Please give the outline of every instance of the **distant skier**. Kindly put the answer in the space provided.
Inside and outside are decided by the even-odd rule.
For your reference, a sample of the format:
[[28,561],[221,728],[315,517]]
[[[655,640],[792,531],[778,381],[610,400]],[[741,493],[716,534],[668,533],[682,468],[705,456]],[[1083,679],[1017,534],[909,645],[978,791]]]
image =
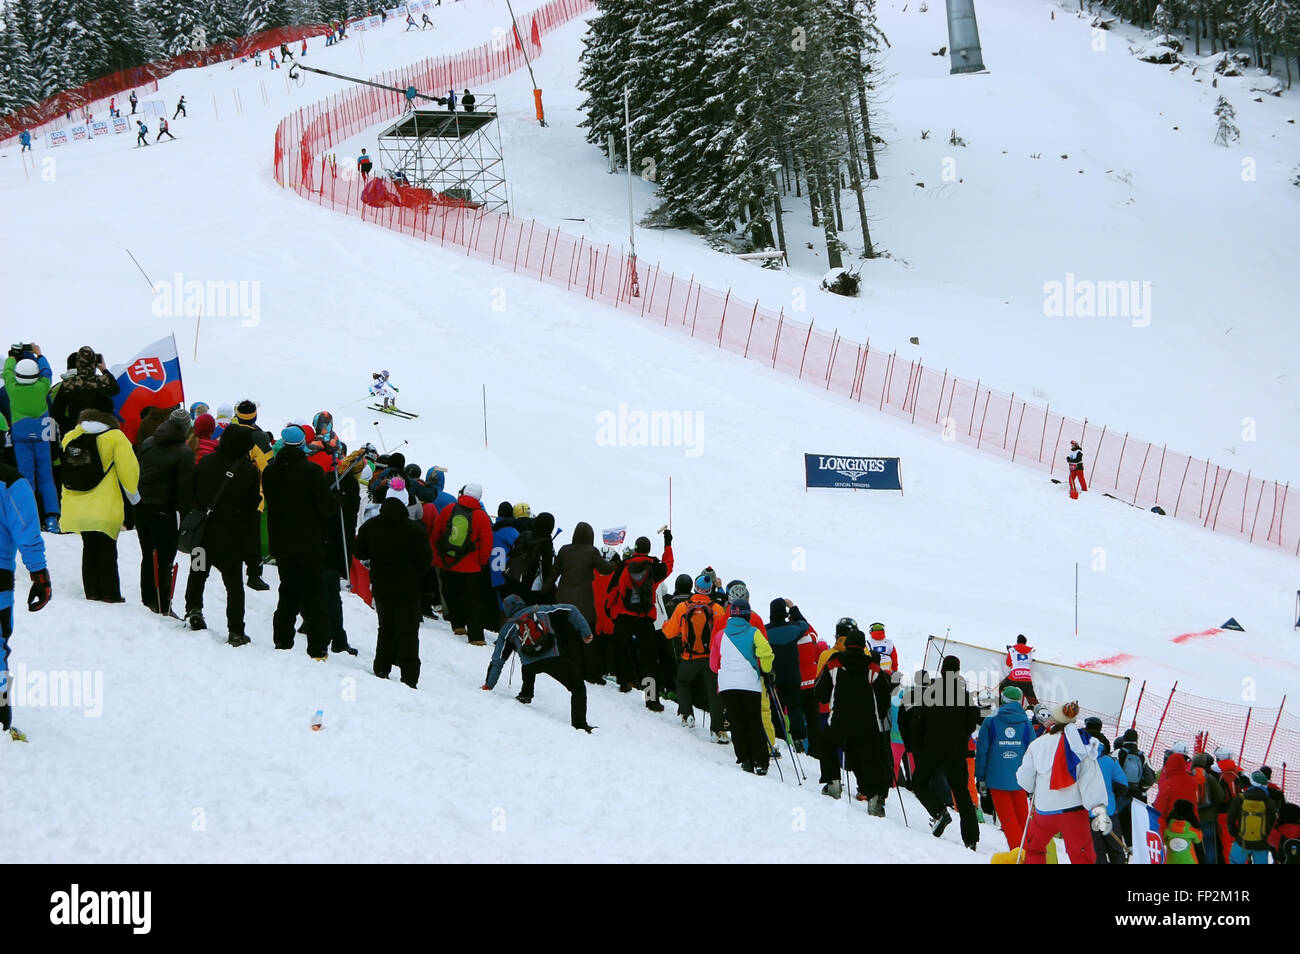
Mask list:
[[254,65],[259,68],[262,64],[262,52],[258,49],[254,54]]
[[19,551],[32,582],[27,601],[28,610],[32,612],[41,610],[51,599],[50,577],[46,564],[44,543],[41,535],[36,502],[31,486],[18,470],[0,462],[0,732],[8,732],[16,741],[25,741],[26,736],[12,727],[12,712],[9,700],[9,640],[13,630],[14,574]]
[[277,62],[274,50],[269,50],[268,52],[270,69],[273,70],[280,68]]
[[281,63],[294,59],[293,55],[286,44],[282,43],[280,46],[281,59]]
[[137,121],[138,130],[137,145],[147,146],[149,144],[147,139],[148,129],[143,121]]
[[1069,486],[1071,499],[1077,499],[1076,480],[1082,492],[1087,492],[1087,488],[1083,464],[1083,453],[1079,442],[1071,440],[1071,449],[1066,458],[1069,469]]
[[466,88],[462,95],[461,103],[464,112],[470,113],[474,112],[474,108],[476,100],[473,94]]
[[160,141],[164,135],[171,139],[175,139],[174,135],[170,133],[168,122],[165,117],[160,117],[160,125],[158,134],[154,142]]
[[373,167],[371,157],[368,157],[367,150],[363,148],[360,155],[357,160],[357,167],[364,179],[368,177]]
[[422,31],[427,28],[432,29],[436,29],[436,27],[427,14],[425,12],[422,16],[421,32]]
[[299,56],[305,56],[307,52],[307,41],[304,37],[301,44],[300,52]]
[[134,89],[129,96],[129,101],[131,105],[131,114],[135,115],[138,102],[138,98]]
[[31,135],[29,131],[25,130],[20,134],[21,152],[31,151]]
[[408,12],[408,15],[406,19],[406,30],[403,32],[408,32],[418,26],[412,14]]
[[173,121],[179,116],[187,116],[185,98],[183,95],[179,99],[177,105],[176,110],[173,116]]
[[381,399],[383,408],[395,407],[395,396],[397,389],[389,383],[389,371],[384,370],[372,374],[373,382],[368,390],[372,397]]

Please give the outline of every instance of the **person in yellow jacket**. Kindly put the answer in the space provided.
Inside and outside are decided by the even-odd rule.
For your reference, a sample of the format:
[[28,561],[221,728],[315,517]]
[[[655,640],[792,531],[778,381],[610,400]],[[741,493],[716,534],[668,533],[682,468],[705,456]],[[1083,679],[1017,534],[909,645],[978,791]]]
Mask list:
[[139,466],[132,445],[122,432],[115,416],[93,409],[81,412],[78,424],[63,440],[63,515],[61,526],[64,533],[76,532],[82,535],[82,578],[86,599],[111,603],[124,602],[120,589],[117,559],[117,537],[124,520],[123,494],[134,505],[141,499],[138,492]]

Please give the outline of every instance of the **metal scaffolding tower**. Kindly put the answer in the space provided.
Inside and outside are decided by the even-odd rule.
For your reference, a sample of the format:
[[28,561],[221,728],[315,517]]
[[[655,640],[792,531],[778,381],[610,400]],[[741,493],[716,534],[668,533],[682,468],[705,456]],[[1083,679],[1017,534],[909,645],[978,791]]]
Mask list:
[[429,108],[412,109],[378,135],[378,159],[383,172],[396,181],[431,190],[436,197],[440,195],[494,211],[508,208],[495,96],[478,96],[474,112]]

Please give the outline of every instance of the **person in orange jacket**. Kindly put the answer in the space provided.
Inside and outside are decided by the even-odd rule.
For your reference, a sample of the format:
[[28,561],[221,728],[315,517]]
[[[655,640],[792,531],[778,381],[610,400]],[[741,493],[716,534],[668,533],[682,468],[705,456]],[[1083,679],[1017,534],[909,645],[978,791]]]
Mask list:
[[485,646],[484,623],[491,608],[483,606],[481,574],[489,568],[493,544],[493,533],[490,519],[481,506],[482,487],[475,483],[465,484],[454,503],[446,505],[438,514],[433,533],[433,561],[439,572],[440,587],[445,599],[450,597],[450,617],[455,635],[467,635],[470,645]]
[[723,706],[717,690],[717,678],[709,664],[711,644],[718,624],[726,626],[726,612],[711,599],[712,580],[704,575],[694,581],[694,591],[688,600],[678,604],[661,630],[665,638],[680,641],[681,651],[676,673],[676,689],[679,719],[684,727],[693,728],[695,723],[694,708],[708,709],[710,717],[710,737],[714,743],[725,744],[729,741],[724,725]]

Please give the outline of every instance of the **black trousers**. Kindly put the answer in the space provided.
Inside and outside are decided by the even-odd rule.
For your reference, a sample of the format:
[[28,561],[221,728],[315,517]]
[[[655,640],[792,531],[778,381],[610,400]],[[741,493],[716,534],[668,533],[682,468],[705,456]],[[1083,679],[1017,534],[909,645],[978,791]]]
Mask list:
[[[176,558],[179,527],[177,512],[139,506],[135,508],[136,529],[141,551],[140,578],[141,599],[144,605],[156,611],[161,603],[163,612],[170,610],[172,569]],[[161,601],[155,585],[155,572],[158,586],[161,590]]]
[[451,620],[454,628],[465,627],[470,642],[484,641],[484,611],[482,606],[481,593],[482,585],[480,575],[477,571],[464,573],[452,572],[442,572],[441,577],[445,607],[449,598],[451,602]]
[[720,692],[730,726],[733,747],[737,760],[742,763],[748,762],[766,768],[770,757],[767,738],[761,715],[761,692],[733,689]]
[[1095,830],[1091,832],[1096,856],[1095,864],[1127,864],[1127,858],[1124,850],[1116,839],[1121,837],[1118,826],[1114,826],[1110,835],[1103,836]]
[[229,635],[245,635],[245,597],[242,561],[235,555],[219,555],[199,564],[192,562],[187,579],[184,597],[186,614],[193,610],[202,612],[204,601],[204,590],[211,570],[215,568],[219,573],[226,589],[226,621]]
[[315,659],[328,655],[329,629],[322,618],[321,595],[322,568],[318,562],[295,559],[276,561],[280,579],[277,606],[273,616],[273,638],[276,649],[292,649],[294,642],[297,618],[301,613],[307,630],[307,653]]
[[892,765],[891,756],[882,746],[882,735],[877,734],[846,739],[842,743],[846,767],[854,774],[858,791],[870,797],[887,797],[891,784]]
[[[799,701],[803,719],[809,754],[815,758],[818,757],[818,749],[821,732],[821,720],[820,705],[817,701],[814,688],[800,689],[799,694]],[[794,730],[794,721],[792,717],[792,735]],[[795,738],[800,738],[796,733]]]
[[535,694],[535,683],[537,675],[544,674],[551,676],[571,693],[571,724],[576,728],[586,728],[586,687],[573,654],[564,652],[557,656],[523,666],[521,694],[531,697]]
[[419,628],[421,617],[420,601],[418,593],[403,593],[396,595],[376,595],[374,600],[378,618],[378,631],[374,669],[376,675],[387,678],[394,664],[400,669],[401,681],[412,688],[416,688],[420,671],[419,644]]
[[332,651],[342,651],[342,647],[348,643],[344,622],[339,573],[331,567],[327,566],[321,570],[321,616],[325,629],[323,638],[327,639]]
[[[658,701],[660,689],[657,650],[656,642],[663,639],[655,628],[650,618],[622,614],[614,620],[614,646],[616,675],[620,685],[629,685],[649,691],[649,700]],[[642,680],[648,676],[651,681],[642,687]]]
[[968,776],[965,754],[958,754],[945,758],[937,758],[931,755],[916,754],[915,759],[915,769],[913,773],[913,791],[932,818],[947,810],[949,797],[943,790],[949,789],[959,814],[962,839],[964,844],[976,844],[979,838],[978,820],[970,796],[967,782]]
[[[13,611],[11,606],[0,610],[0,671],[7,674],[9,670],[8,662],[10,651],[9,642],[13,629]],[[0,732],[7,732],[12,724],[12,711],[10,699],[12,694],[11,675],[5,675],[3,687],[0,687]],[[9,582],[12,589],[12,577]]]
[[717,676],[711,669],[707,658],[682,660],[677,666],[675,685],[677,696],[677,709],[679,716],[692,715],[694,708],[707,709],[710,717],[710,731],[717,732],[722,730],[724,723],[723,703],[717,690]]
[[118,602],[122,601],[118,568],[117,542],[115,538],[98,531],[83,531],[81,535],[83,544],[82,557],[82,573],[83,587],[87,600]]

